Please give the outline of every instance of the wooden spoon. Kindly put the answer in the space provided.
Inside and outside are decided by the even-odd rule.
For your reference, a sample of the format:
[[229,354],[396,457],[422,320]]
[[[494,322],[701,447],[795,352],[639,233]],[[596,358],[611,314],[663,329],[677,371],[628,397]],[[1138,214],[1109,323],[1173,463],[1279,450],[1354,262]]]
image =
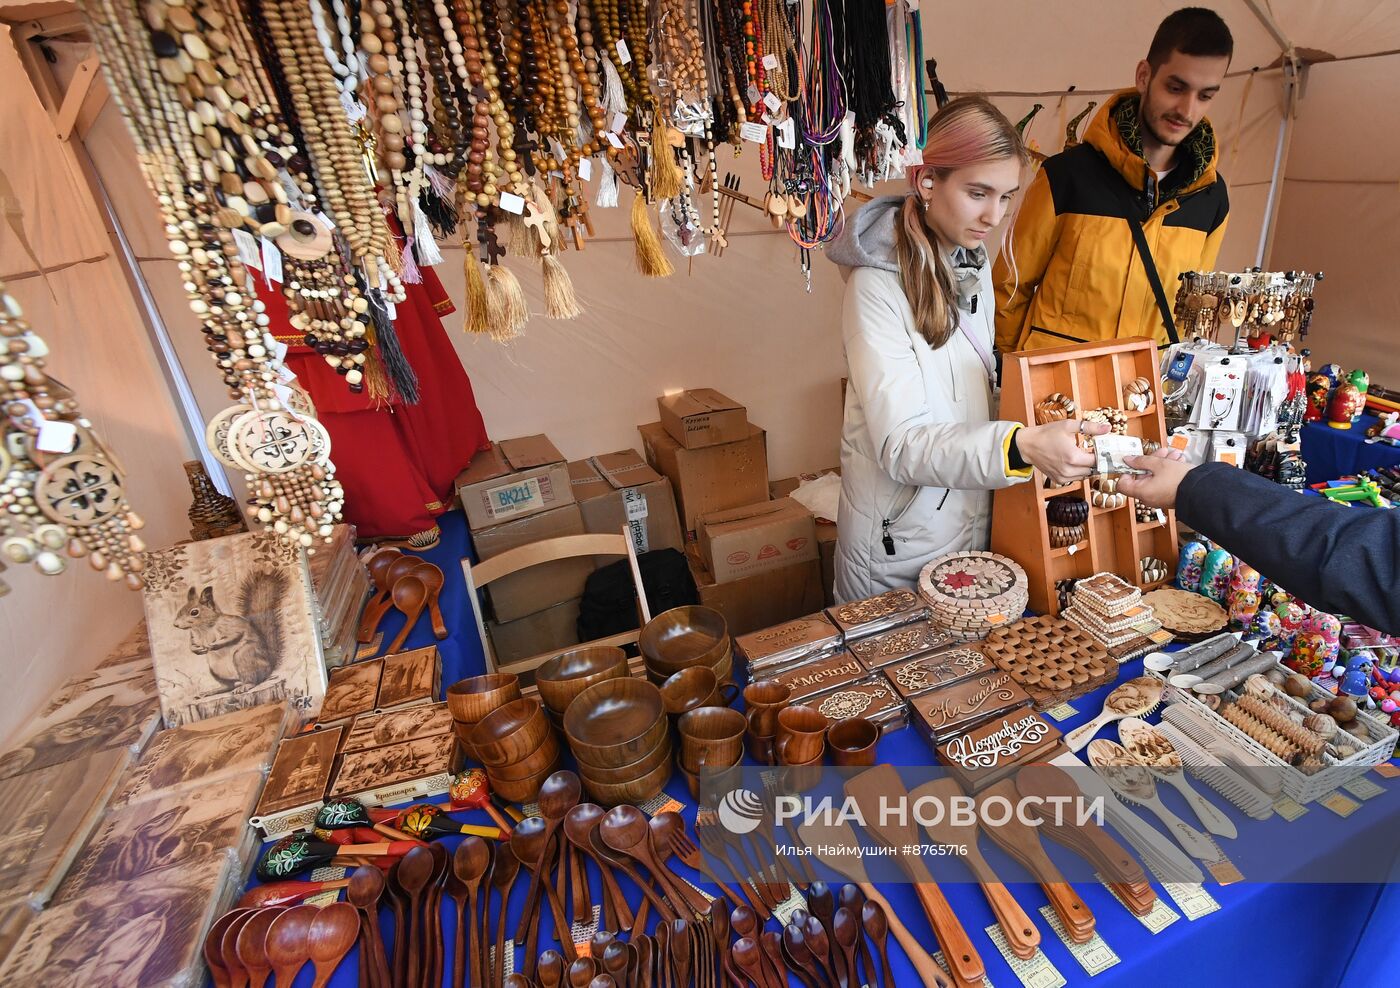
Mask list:
[[855,914],[845,907],[839,907],[833,917],[833,935],[844,966],[844,980],[848,988],[860,988],[857,967],[858,950],[857,943],[863,939],[863,932],[860,921]]
[[[312,922],[319,912],[319,907],[304,904],[282,910],[267,929],[264,945],[266,955],[272,966],[276,988],[289,988],[298,971],[309,959],[309,935]],[[358,917],[355,928],[358,933]]]
[[648,828],[651,832],[650,841],[659,862],[667,871],[668,875],[672,878],[677,889],[683,896],[688,907],[697,915],[703,915],[709,909],[709,900],[699,891],[672,871],[667,863],[668,859],[676,855],[671,836],[675,824],[671,820],[680,822],[683,831],[684,821],[673,810],[668,821],[658,824],[655,817],[647,821]]
[[609,865],[596,853],[588,836],[598,826],[606,812],[600,805],[585,802],[577,804],[567,812],[563,826],[566,839],[576,848],[594,862],[600,870],[604,891],[604,902],[608,925],[616,930],[631,929],[634,924],[634,917],[620,889]]
[[368,951],[362,950],[359,964],[368,966],[376,973],[369,983],[388,987],[390,978],[382,933],[378,920],[378,908],[386,883],[383,873],[371,866],[356,868],[350,877],[350,884],[347,891],[347,899],[362,914],[364,926],[368,932]]
[[565,961],[562,954],[551,948],[542,952],[539,956],[537,966],[538,983],[545,988],[558,988],[563,982],[565,974]]
[[887,953],[887,943],[889,926],[885,909],[869,895],[862,907],[861,918],[863,928],[867,936],[874,944],[880,959],[880,988],[893,988]]
[[444,892],[444,881],[451,868],[451,856],[442,844],[434,843],[429,845],[429,850],[433,857],[433,871],[425,893],[423,918],[425,926],[424,939],[427,955],[423,968],[424,988],[440,984],[442,980],[442,969],[445,962],[446,942],[443,927],[441,903]]
[[633,980],[633,985],[642,988],[652,988],[653,977],[652,972],[655,954],[655,947],[653,939],[643,933],[632,938],[629,942],[637,947],[636,974]]
[[225,963],[222,951],[223,937],[231,925],[240,918],[250,914],[252,910],[245,908],[237,908],[226,913],[213,923],[203,942],[202,952],[216,988],[230,988],[232,976]]
[[[850,882],[843,884],[838,894],[838,904],[848,910],[860,925],[863,906],[866,900],[858,886]],[[857,938],[858,962],[864,973],[864,977],[857,981],[856,985],[873,985],[874,969],[873,960],[866,937],[862,935]]]
[[837,957],[834,939],[833,917],[836,910],[835,894],[825,881],[818,881],[810,886],[807,895],[808,912],[817,918],[825,930],[830,951],[826,957],[822,958],[834,975],[833,980],[842,984],[844,988],[845,975],[843,966],[836,964]]
[[[948,846],[965,847],[963,859],[978,882],[995,915],[1009,947],[1016,956],[1026,960],[1033,957],[1040,944],[1039,930],[1010,891],[1001,881],[982,855],[978,846],[979,829],[975,815],[970,815],[966,823],[955,823],[950,813],[941,813],[936,822],[924,825],[935,842]],[[932,781],[914,790],[911,795],[916,801],[928,798],[944,808],[953,805],[952,800],[964,796],[961,787],[951,777]]]
[[394,929],[392,963],[392,984],[401,985],[405,982],[407,967],[407,955],[411,933],[408,912],[411,898],[400,877],[402,859],[388,870],[386,885],[390,893],[389,897],[394,919]]
[[675,911],[662,895],[658,895],[652,886],[632,864],[628,856],[614,850],[604,842],[602,835],[602,818],[589,833],[589,841],[594,851],[602,861],[619,870],[635,884],[643,894],[645,901],[643,908],[638,910],[632,928],[634,932],[640,932],[645,920],[645,906],[649,904],[663,920],[668,922],[678,917]]
[[[569,810],[579,803],[582,793],[581,779],[572,771],[560,770],[552,774],[544,781],[537,800],[543,824],[537,845],[532,841],[529,846],[535,853],[534,857],[524,857],[520,846],[514,846],[518,857],[533,870],[527,897],[527,914],[522,917],[522,922],[516,933],[516,940],[524,940],[527,934],[526,924],[533,909],[537,907],[540,882],[549,883],[548,867],[552,859],[549,857],[556,831],[561,825]],[[568,926],[561,926],[558,932],[562,938],[567,938]]]
[[759,944],[754,938],[745,936],[735,941],[731,948],[731,955],[737,967],[759,988],[781,988],[774,979],[769,967],[769,963]]
[[692,965],[692,948],[690,922],[685,919],[675,919],[671,925],[672,932],[671,943],[671,960],[678,978],[677,984],[682,986],[689,985]]
[[238,901],[239,908],[253,909],[280,906],[294,905],[304,899],[324,892],[348,887],[349,879],[327,881],[291,880],[271,882],[258,885],[245,891]]
[[445,640],[449,634],[442,617],[440,606],[440,594],[444,584],[444,575],[442,570],[435,565],[426,561],[420,561],[411,573],[423,583],[427,593],[427,604],[435,637],[439,640]]
[[365,607],[357,633],[357,642],[366,643],[372,640],[374,631],[389,605],[392,582],[388,576],[389,569],[404,556],[399,549],[384,549],[374,554],[366,565],[368,571],[376,589],[375,595]]
[[832,945],[831,938],[819,917],[809,915],[803,925],[804,939],[809,950],[830,985],[840,985],[844,980],[844,974],[839,970],[839,966],[832,961]]
[[782,947],[781,937],[777,932],[765,930],[759,938],[759,944],[769,964],[770,972],[774,974],[778,985],[784,988],[788,985],[788,969]]
[[272,970],[272,966],[266,952],[266,934],[271,925],[285,910],[276,907],[255,912],[239,930],[236,945],[238,959],[248,974],[249,988],[263,988]]
[[689,908],[698,912],[708,910],[708,901],[697,909],[692,903],[677,887],[676,879],[661,862],[651,840],[651,832],[643,814],[635,806],[621,805],[610,810],[600,825],[600,834],[605,844],[614,850],[630,857],[645,866],[664,893],[674,901],[686,903]]
[[526,949],[524,974],[532,979],[537,958],[535,954],[540,925],[537,921],[540,890],[546,895],[553,919],[555,935],[567,959],[572,962],[576,955],[569,927],[552,881],[547,878],[541,879],[541,873],[548,865],[546,849],[551,838],[553,829],[547,820],[540,817],[530,817],[521,822],[512,832],[510,845],[517,858],[524,862],[536,862],[522,924],[522,931],[517,932],[517,940],[524,938]]
[[733,966],[730,954],[731,933],[730,916],[723,903],[718,900],[711,905],[710,916],[713,929],[714,944],[720,967],[731,984],[738,988],[742,988],[740,974]]
[[237,953],[237,941],[242,929],[256,914],[258,910],[249,910],[238,916],[228,925],[222,939],[219,950],[225,969],[229,972],[230,988],[247,988],[249,981],[249,973]]
[[426,888],[431,880],[434,867],[433,854],[426,848],[413,848],[401,859],[398,869],[398,881],[408,895],[409,903],[403,927],[396,928],[396,941],[401,938],[406,944],[407,957],[406,982],[409,986],[418,986],[421,982],[422,964],[427,954],[426,935],[426,924],[423,919],[423,904]]
[[394,607],[404,613],[406,617],[405,623],[397,636],[388,648],[386,654],[397,653],[403,646],[407,638],[421,616],[427,600],[427,588],[419,578],[411,574],[400,578],[393,584],[392,597]]
[[787,970],[791,970],[806,988],[824,988],[826,982],[821,978],[811,954],[805,943],[805,939],[801,927],[795,924],[789,924],[783,928],[780,939]]
[[568,967],[567,976],[571,988],[585,988],[599,973],[596,960],[590,956],[580,956]]
[[593,979],[589,984],[589,988],[618,988],[617,983],[609,974],[601,974]]
[[[490,962],[491,972],[490,984],[497,984],[499,980],[498,973],[504,970],[504,953],[505,929],[511,891],[518,874],[520,863],[510,844],[506,841],[497,848],[491,875],[491,885],[498,893],[500,907],[495,937],[495,948],[493,957]],[[487,912],[489,915],[489,891],[487,897]],[[489,924],[484,924],[484,928],[489,932]]]
[[604,973],[612,977],[616,984],[625,988],[627,984],[627,974],[630,956],[627,943],[615,940],[606,947],[601,955],[601,961]]
[[491,862],[491,846],[480,837],[468,836],[456,848],[447,880],[449,890],[453,890],[453,897],[458,907],[458,922],[456,936],[456,958],[454,962],[454,985],[462,985],[464,936],[466,940],[466,956],[470,957],[471,984],[480,984],[482,977],[479,947],[477,916],[477,895],[482,878]]
[[354,945],[360,930],[359,916],[354,906],[343,902],[335,902],[322,907],[312,921],[308,939],[309,953],[316,973],[311,988],[325,988],[336,968]]

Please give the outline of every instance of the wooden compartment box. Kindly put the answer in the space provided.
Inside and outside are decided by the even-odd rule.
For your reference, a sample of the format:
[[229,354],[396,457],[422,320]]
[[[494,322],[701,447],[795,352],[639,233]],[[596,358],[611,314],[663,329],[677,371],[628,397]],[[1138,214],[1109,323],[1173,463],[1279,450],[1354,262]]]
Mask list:
[[[1047,487],[1048,480],[1037,470],[1031,481],[995,492],[991,549],[1017,561],[1029,574],[1029,608],[1039,613],[1058,614],[1057,581],[1082,578],[1103,571],[1113,572],[1148,591],[1164,581],[1143,583],[1140,559],[1152,555],[1167,563],[1169,573],[1174,573],[1177,554],[1177,533],[1174,512],[1163,511],[1163,521],[1137,522],[1133,499],[1116,508],[1093,508],[1091,480],[1062,487]],[[1125,410],[1127,434],[1164,445],[1166,439],[1156,345],[1147,338],[1136,338],[1012,353],[1004,357],[1000,418],[1035,425],[1035,406],[1056,391],[1074,400],[1077,418],[1097,407]],[[1045,502],[1060,494],[1076,494],[1091,503],[1084,540],[1075,545],[1052,549]],[[1137,377],[1146,377],[1153,385],[1153,403],[1146,411],[1128,410],[1123,389]]]

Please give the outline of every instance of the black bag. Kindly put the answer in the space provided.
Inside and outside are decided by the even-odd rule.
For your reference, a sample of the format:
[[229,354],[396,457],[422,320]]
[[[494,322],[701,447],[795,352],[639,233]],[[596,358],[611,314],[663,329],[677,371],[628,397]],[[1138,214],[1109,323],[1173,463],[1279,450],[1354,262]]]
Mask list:
[[[577,625],[579,641],[589,641],[622,633],[639,627],[639,614],[628,560],[624,558],[599,568],[587,577]],[[684,554],[671,547],[640,554],[638,562],[650,612],[654,616],[675,607],[700,603],[698,592]]]

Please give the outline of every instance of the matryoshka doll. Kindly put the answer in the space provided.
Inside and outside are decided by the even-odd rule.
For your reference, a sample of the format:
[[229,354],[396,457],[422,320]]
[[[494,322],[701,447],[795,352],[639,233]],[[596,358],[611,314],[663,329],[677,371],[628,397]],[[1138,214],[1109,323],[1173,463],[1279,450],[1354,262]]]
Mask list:
[[1175,581],[1177,587],[1188,592],[1197,592],[1200,585],[1203,565],[1208,550],[1202,542],[1192,541],[1182,546]]
[[1365,402],[1356,386],[1348,381],[1341,384],[1333,391],[1327,406],[1327,424],[1334,429],[1350,429],[1355,418],[1359,417]]
[[1306,422],[1316,422],[1323,421],[1326,417],[1326,412],[1331,385],[1327,377],[1321,374],[1314,374],[1308,380],[1306,386],[1307,403],[1304,418]]
[[1201,594],[1214,601],[1223,604],[1226,598],[1229,582],[1235,563],[1234,556],[1225,549],[1215,549],[1208,553],[1203,562],[1199,590]]
[[1260,608],[1256,613],[1250,623],[1248,630],[1249,635],[1258,639],[1256,647],[1261,651],[1280,651],[1282,646],[1279,638],[1281,629],[1281,625],[1278,615],[1272,609]]
[[1276,602],[1273,608],[1279,619],[1280,627],[1279,636],[1283,645],[1291,647],[1309,612],[1306,606],[1290,598],[1278,601],[1276,596]]

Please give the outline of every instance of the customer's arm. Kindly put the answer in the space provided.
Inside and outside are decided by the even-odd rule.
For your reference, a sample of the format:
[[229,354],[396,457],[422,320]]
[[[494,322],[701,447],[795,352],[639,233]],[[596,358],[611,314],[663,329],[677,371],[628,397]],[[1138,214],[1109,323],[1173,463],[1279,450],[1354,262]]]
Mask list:
[[1390,633],[1400,632],[1400,510],[1347,507],[1295,492],[1250,473],[1219,462],[1190,468],[1186,463],[1155,457],[1129,458],[1129,465],[1154,471],[1150,478],[1122,477],[1118,489],[1150,505],[1169,507],[1174,503],[1180,519],[1313,607],[1350,616],[1365,624]]

